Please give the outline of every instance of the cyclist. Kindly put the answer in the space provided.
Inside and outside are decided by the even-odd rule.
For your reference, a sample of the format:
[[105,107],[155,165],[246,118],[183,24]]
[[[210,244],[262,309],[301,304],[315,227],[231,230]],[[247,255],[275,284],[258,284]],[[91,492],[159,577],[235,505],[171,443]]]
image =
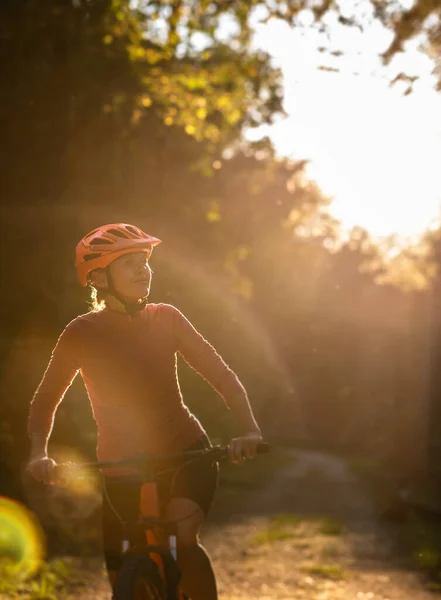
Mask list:
[[[76,268],[80,283],[91,288],[93,309],[70,322],[59,337],[46,370],[31,402],[27,426],[32,448],[27,468],[35,478],[47,484],[54,483],[55,461],[48,456],[47,448],[56,409],[77,373],[81,373],[91,404],[98,431],[97,460],[112,460],[144,452],[155,455],[209,447],[210,442],[201,424],[183,402],[176,370],[177,351],[220,394],[236,418],[242,434],[230,442],[230,458],[234,463],[255,456],[261,433],[253,415],[245,389],[236,375],[213,348],[176,307],[171,305],[148,303],[152,273],[149,263],[152,248],[162,241],[132,225],[120,223],[101,226],[87,234],[76,246]],[[178,551],[182,590],[194,600],[217,600],[216,582],[210,560],[199,540],[199,532],[212,502],[218,479],[218,465],[195,460],[166,473],[158,483],[165,518],[177,521]],[[115,511],[126,519],[136,519],[139,503],[140,483],[119,482],[120,471],[113,470],[105,476],[103,504],[103,542],[105,562],[112,588],[121,559],[122,531]]]

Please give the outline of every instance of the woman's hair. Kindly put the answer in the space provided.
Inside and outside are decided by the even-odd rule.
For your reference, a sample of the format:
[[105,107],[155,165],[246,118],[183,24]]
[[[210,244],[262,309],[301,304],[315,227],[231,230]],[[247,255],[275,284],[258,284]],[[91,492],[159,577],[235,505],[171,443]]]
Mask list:
[[104,289],[96,288],[91,284],[89,282],[89,287],[91,295],[90,298],[90,303],[91,309],[89,310],[96,312],[100,311],[104,309],[106,305],[106,298],[108,294],[108,291]]

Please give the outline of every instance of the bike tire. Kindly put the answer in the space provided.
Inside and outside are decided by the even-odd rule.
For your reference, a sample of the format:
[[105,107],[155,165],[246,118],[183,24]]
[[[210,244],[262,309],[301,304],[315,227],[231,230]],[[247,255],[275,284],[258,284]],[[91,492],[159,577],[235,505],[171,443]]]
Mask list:
[[125,558],[121,568],[118,573],[114,590],[112,600],[167,600],[167,595],[165,583],[157,565],[148,555],[143,555],[139,556],[130,556]]

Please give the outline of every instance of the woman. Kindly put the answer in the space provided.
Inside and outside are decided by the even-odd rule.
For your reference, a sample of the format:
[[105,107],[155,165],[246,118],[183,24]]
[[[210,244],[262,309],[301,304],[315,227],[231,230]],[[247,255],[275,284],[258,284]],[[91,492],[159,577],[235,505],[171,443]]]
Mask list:
[[[144,452],[157,455],[207,447],[210,443],[201,424],[183,403],[176,371],[177,351],[222,396],[238,421],[243,435],[230,442],[230,457],[233,462],[255,456],[261,433],[252,413],[244,387],[215,350],[176,308],[167,304],[147,304],[152,274],[148,261],[153,248],[161,241],[132,225],[121,223],[99,227],[85,236],[76,247],[76,267],[80,284],[92,286],[93,311],[75,318],[62,332],[30,407],[28,429],[31,440],[31,453],[28,469],[35,478],[49,484],[54,482],[55,461],[48,456],[47,448],[56,409],[79,370],[88,393],[98,431],[97,460],[112,460]],[[182,572],[181,589],[194,600],[217,600],[216,582],[209,557],[199,542],[198,535],[211,504],[217,483],[218,466],[194,460],[159,482],[165,517],[178,522],[179,564]],[[127,518],[135,518],[139,500],[139,484],[120,483],[117,470],[106,476],[103,510],[103,541],[106,566],[112,586],[121,560],[121,527],[112,507]]]

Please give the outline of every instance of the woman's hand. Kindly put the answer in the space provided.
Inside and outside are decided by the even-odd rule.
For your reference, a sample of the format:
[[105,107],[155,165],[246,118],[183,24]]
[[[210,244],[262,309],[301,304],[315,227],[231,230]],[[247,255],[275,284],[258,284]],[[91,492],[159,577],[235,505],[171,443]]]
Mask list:
[[41,455],[43,456],[31,457],[27,466],[27,469],[35,479],[42,482],[46,484],[51,484],[51,485],[55,483],[55,468],[57,464],[54,460],[46,455]]
[[254,458],[257,454],[257,448],[262,439],[260,432],[252,432],[240,437],[232,439],[229,445],[229,453],[230,461],[234,463],[242,463],[245,459]]

